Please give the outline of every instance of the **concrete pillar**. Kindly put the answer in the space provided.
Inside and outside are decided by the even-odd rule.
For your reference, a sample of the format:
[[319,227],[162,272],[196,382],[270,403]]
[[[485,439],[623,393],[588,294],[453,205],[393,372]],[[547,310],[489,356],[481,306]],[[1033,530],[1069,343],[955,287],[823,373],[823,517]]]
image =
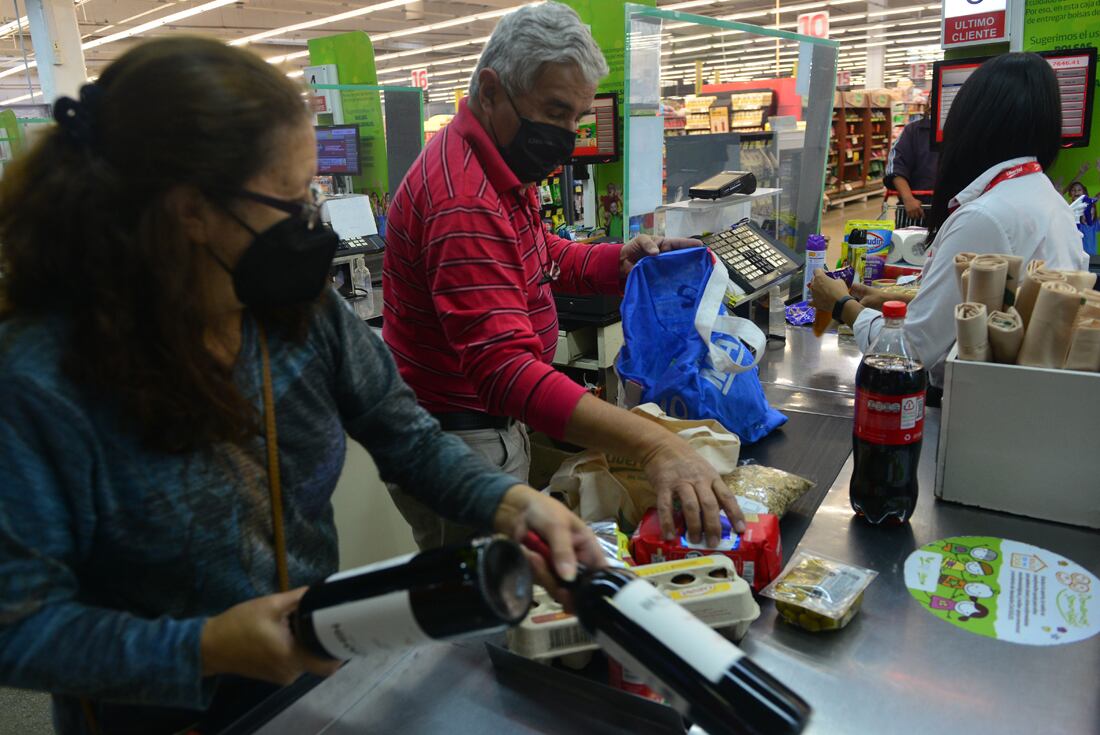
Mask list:
[[72,0],[26,0],[27,13],[39,79],[44,101],[50,104],[61,95],[76,97],[80,88],[87,80],[87,74],[75,9]]
[[[865,88],[870,89],[880,88],[884,86],[884,74],[886,46],[868,46],[866,50],[865,73]],[[883,34],[883,29],[868,30],[868,43],[872,44],[884,41]],[[868,0],[866,12],[870,13],[887,8],[884,1],[878,0]],[[867,17],[868,24],[876,25],[885,21],[889,16]]]

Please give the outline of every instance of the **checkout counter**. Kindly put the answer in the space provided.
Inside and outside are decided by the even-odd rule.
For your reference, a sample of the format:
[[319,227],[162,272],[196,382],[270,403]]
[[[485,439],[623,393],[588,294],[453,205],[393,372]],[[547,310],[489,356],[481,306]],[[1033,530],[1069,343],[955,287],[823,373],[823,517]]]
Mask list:
[[[1040,546],[1069,557],[1094,573],[1100,569],[1100,533],[937,501],[933,496],[939,409],[928,409],[920,470],[921,495],[910,524],[902,527],[872,527],[854,518],[848,503],[848,484],[852,469],[850,436],[855,372],[861,354],[851,340],[831,333],[815,340],[808,328],[789,328],[785,342],[771,342],[759,370],[769,401],[790,417],[789,423],[756,445],[744,447],[741,455],[803,475],[818,484],[783,516],[781,528],[785,561],[800,547],[879,571],[879,578],[868,588],[860,613],[845,630],[812,634],[779,621],[773,601],[758,597],[763,612],[740,644],[755,661],[807,700],[814,711],[806,733],[931,733],[1093,733],[1100,729],[1100,635],[1069,645],[1039,646],[1021,645],[970,634],[931,615],[912,598],[903,581],[903,562],[914,549],[934,540],[957,535],[998,536]],[[269,699],[227,731],[225,735],[312,735],[316,733],[541,733],[684,733],[672,709],[624,693],[588,686],[579,676],[571,689],[554,685],[566,675],[540,677],[541,664],[521,665],[490,651],[503,635],[433,645],[416,651],[387,652],[351,662],[327,680],[306,677]]]

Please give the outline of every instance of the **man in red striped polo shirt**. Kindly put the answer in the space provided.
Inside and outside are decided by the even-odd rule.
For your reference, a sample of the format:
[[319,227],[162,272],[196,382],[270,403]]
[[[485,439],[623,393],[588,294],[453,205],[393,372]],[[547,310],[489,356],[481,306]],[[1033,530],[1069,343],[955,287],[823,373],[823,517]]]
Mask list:
[[[713,469],[682,440],[657,425],[597,399],[549,364],[557,345],[558,325],[552,286],[574,293],[621,293],[627,273],[641,257],[672,248],[700,245],[697,241],[640,237],[626,244],[583,245],[558,238],[543,225],[534,183],[543,179],[572,153],[578,121],[592,105],[598,80],[608,73],[601,51],[573,10],[553,2],[522,8],[502,18],[481,55],[469,91],[454,120],[429,142],[398,188],[388,211],[384,279],[384,335],[403,377],[445,430],[455,432],[500,467],[526,481],[530,451],[524,424],[579,445],[629,457],[643,464],[656,492],[664,532],[673,537],[672,499],[679,499],[690,537],[716,542],[720,532],[719,510],[723,508],[741,531],[744,522],[731,492]],[[459,541],[470,532],[443,520],[397,487],[389,489],[422,548]]]

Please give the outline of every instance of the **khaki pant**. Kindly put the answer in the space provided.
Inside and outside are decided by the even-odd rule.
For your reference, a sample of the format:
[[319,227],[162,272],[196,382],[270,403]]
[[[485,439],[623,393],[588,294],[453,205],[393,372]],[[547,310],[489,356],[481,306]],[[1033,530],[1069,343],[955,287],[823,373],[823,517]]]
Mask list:
[[[475,451],[487,459],[492,465],[517,478],[517,482],[527,483],[530,465],[531,451],[530,442],[525,426],[517,422],[507,429],[485,429],[449,432],[465,442]],[[421,550],[463,542],[478,533],[476,529],[443,518],[423,503],[405,492],[397,485],[388,483],[387,487],[399,511],[412,528],[415,541]]]

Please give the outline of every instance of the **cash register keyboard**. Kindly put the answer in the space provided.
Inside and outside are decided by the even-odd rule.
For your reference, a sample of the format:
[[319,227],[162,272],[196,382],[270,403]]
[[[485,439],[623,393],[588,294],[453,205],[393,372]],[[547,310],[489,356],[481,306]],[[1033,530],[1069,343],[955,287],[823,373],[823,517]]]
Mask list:
[[384,240],[379,235],[366,235],[366,236],[341,239],[337,250],[339,252],[351,250],[357,252],[369,253],[382,251],[385,246]]
[[710,234],[701,238],[702,242],[715,253],[727,268],[731,278],[745,293],[753,293],[781,277],[797,270],[801,266],[777,246],[763,233],[755,228],[750,222],[744,221],[729,230]]

